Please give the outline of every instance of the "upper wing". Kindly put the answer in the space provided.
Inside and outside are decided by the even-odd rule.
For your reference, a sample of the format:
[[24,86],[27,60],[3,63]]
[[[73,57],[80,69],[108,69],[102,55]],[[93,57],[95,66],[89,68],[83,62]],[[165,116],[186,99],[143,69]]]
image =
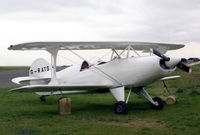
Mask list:
[[35,42],[25,43],[14,45],[12,45],[7,49],[12,50],[50,50],[54,49],[61,50],[74,50],[99,49],[109,49],[114,48],[112,49],[122,50],[126,48],[126,47],[130,45],[133,49],[138,50],[146,51],[150,51],[150,48],[156,49],[158,51],[162,53],[164,53],[168,50],[173,50],[178,49],[184,47],[184,45],[182,44],[176,44],[160,43],[142,42],[130,42],[126,41],[126,42],[121,41],[117,42],[113,42],[109,41],[111,42]]
[[88,85],[90,84],[84,85],[74,84],[72,85],[54,85],[56,86],[52,85],[33,85],[23,86],[19,88],[12,89],[9,91],[24,92],[45,92],[60,91],[64,91],[79,90],[92,90],[107,89],[113,87],[109,85],[92,85],[94,84]]

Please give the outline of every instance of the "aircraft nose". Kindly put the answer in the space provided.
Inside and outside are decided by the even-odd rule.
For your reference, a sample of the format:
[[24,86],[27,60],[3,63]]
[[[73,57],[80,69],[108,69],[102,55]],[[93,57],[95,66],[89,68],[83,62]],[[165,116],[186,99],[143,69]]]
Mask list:
[[170,56],[170,58],[169,56],[170,60],[165,62],[166,66],[169,67],[173,67],[180,63],[181,62],[181,58],[180,57]]

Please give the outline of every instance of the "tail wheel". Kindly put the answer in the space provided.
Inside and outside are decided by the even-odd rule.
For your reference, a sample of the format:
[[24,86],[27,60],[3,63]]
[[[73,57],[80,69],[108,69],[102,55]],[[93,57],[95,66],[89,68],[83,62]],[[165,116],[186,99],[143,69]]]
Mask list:
[[45,96],[41,96],[40,98],[41,102],[45,102],[46,100]]
[[116,103],[114,107],[114,110],[116,114],[127,114],[128,110],[128,107],[126,103],[122,101],[120,101]]
[[151,108],[154,109],[158,110],[162,109],[164,104],[162,99],[159,97],[155,97],[154,96],[153,101],[159,104],[157,106],[151,103]]

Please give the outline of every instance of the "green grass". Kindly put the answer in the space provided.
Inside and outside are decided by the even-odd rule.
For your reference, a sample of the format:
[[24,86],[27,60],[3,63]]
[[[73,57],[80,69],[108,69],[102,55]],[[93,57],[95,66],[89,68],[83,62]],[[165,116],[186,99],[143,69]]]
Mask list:
[[[177,96],[178,102],[173,105],[165,105],[163,110],[151,110],[149,102],[134,94],[131,95],[128,105],[129,107],[129,111],[127,115],[116,115],[113,111],[113,107],[116,101],[110,93],[102,94],[95,94],[73,95],[68,96],[72,99],[72,114],[68,116],[61,116],[57,115],[57,104],[59,96],[53,96],[47,97],[47,102],[40,102],[39,96],[33,93],[11,93],[7,91],[10,89],[0,89],[0,135],[75,135],[148,135],[153,135],[157,134],[162,135],[198,135],[200,132],[200,76],[200,66],[195,66],[193,72],[189,74],[183,72],[179,70],[174,73],[182,76],[183,78],[167,82],[170,91]],[[158,95],[162,97],[168,96],[164,91],[162,83],[158,81],[146,88],[152,96]]]
[[24,69],[28,69],[30,68],[25,66],[25,67],[11,66],[0,66],[0,71],[14,70]]

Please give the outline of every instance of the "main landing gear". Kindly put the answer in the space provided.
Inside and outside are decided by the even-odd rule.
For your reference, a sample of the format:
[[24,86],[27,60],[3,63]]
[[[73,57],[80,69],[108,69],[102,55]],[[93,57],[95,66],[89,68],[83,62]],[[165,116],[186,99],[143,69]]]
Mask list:
[[128,112],[128,105],[127,105],[131,92],[131,90],[130,90],[126,100],[126,103],[125,100],[124,91],[125,93],[124,87],[120,87],[111,89],[110,90],[112,94],[116,99],[118,101],[115,105],[114,108],[114,112],[117,114],[127,114]]
[[117,114],[127,114],[128,112],[128,105],[127,105],[131,92],[132,91],[133,91],[140,96],[144,98],[150,102],[152,110],[153,109],[158,110],[162,109],[164,104],[162,99],[158,97],[151,98],[151,96],[147,93],[143,87],[142,87],[135,89],[130,89],[130,90],[126,99],[126,102],[125,100],[124,91],[125,93],[124,87],[120,87],[111,89],[110,90],[112,94],[116,99],[118,101],[115,105],[114,108],[114,112]]
[[151,97],[145,90],[144,88],[140,88],[136,90],[135,93],[149,101],[151,104],[151,108],[157,110],[158,110],[162,109],[164,104],[162,99],[160,97],[156,97],[152,98]]

